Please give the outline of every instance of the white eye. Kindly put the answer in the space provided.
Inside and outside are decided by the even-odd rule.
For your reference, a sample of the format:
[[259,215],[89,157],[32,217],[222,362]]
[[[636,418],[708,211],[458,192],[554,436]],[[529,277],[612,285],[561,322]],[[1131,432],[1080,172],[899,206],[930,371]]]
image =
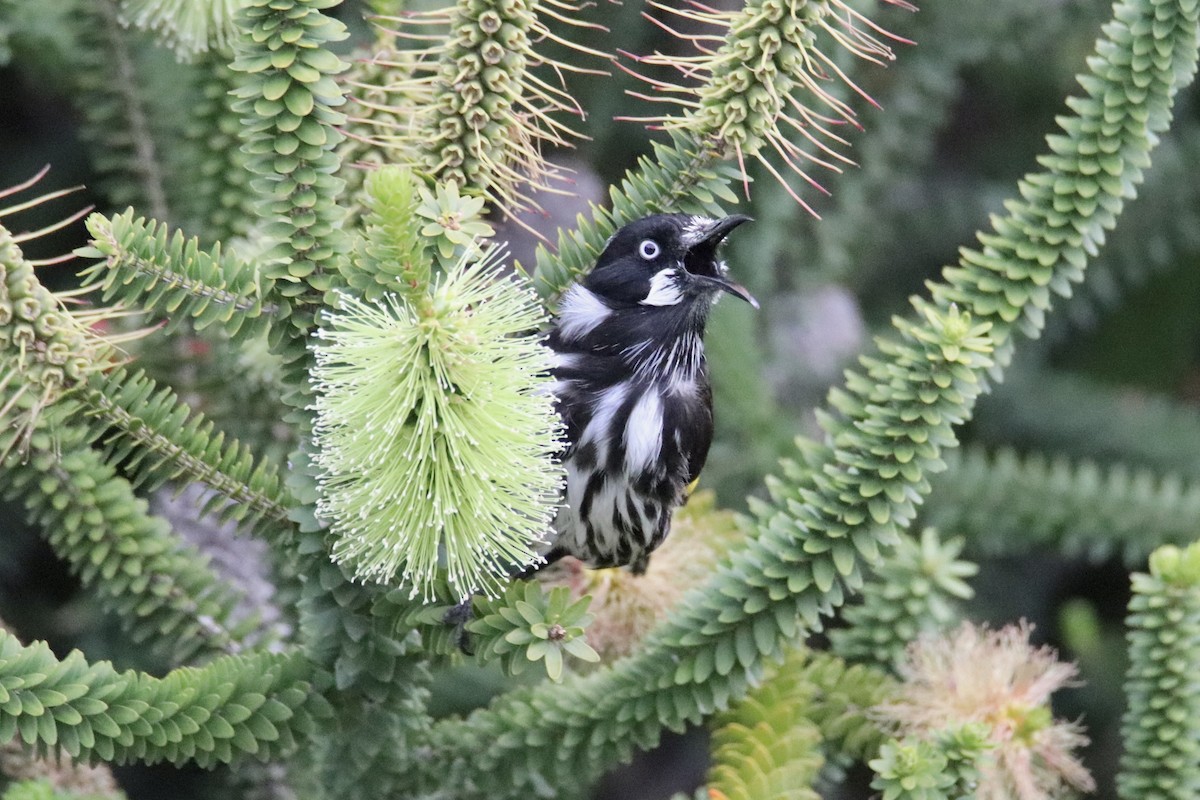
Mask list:
[[658,243],[652,239],[642,240],[639,246],[639,253],[642,258],[646,260],[653,260],[660,254],[661,249]]

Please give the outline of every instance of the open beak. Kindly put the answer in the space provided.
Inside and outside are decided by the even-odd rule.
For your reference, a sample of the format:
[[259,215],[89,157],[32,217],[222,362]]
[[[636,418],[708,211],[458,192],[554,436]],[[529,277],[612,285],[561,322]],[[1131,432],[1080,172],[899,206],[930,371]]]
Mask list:
[[[687,260],[697,265],[705,265],[714,270],[717,263],[716,251],[727,235],[735,228],[752,219],[748,216],[736,214],[724,218],[713,224],[696,243],[689,247]],[[688,271],[695,276],[716,285],[721,289],[747,302],[755,309],[761,308],[758,301],[742,286],[714,272],[694,270],[689,267]]]
[[723,279],[717,279],[717,282],[723,290],[745,301],[758,311],[760,304],[746,288],[739,284]]

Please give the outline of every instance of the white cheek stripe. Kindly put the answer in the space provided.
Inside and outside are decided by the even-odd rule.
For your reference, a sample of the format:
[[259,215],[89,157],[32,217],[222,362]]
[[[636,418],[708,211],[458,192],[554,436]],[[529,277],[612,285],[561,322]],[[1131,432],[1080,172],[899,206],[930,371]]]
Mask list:
[[672,268],[659,271],[651,278],[649,294],[640,303],[644,305],[665,306],[678,304],[683,298],[676,281],[676,270]]
[[566,340],[575,340],[586,335],[613,313],[594,293],[580,285],[576,284],[570,288],[564,297],[560,306],[558,327],[561,337]]

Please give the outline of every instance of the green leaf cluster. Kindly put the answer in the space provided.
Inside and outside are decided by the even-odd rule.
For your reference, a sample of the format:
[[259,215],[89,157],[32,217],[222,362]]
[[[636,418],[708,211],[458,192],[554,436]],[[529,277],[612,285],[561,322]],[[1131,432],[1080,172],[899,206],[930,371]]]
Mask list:
[[755,800],[759,798],[778,798],[782,800],[808,800],[819,797],[811,786],[824,762],[820,749],[821,730],[811,718],[810,706],[816,687],[809,683],[798,662],[793,666],[786,661],[783,668],[737,703],[713,718],[712,763],[707,778],[711,794],[731,800]]
[[[123,27],[118,0],[102,0],[82,3],[71,0],[62,4],[65,13],[61,24],[78,29],[76,45],[67,57],[73,62],[76,89],[83,101],[78,104],[87,122],[83,129],[84,137],[91,149],[93,162],[103,177],[101,186],[115,205],[137,204],[157,219],[168,220],[172,211],[172,194],[168,185],[169,174],[161,148],[172,132],[168,127],[155,125],[152,102],[150,66],[160,54],[148,46],[151,40]],[[159,60],[155,67],[161,70],[170,66]]]
[[177,201],[182,210],[181,218],[189,220],[192,229],[202,231],[207,243],[228,242],[249,232],[253,222],[250,176],[247,166],[248,155],[240,148],[240,119],[231,107],[231,96],[239,84],[241,76],[230,67],[229,59],[223,48],[210,51],[200,59],[196,106],[183,134],[194,156],[180,171],[189,177],[188,192]]
[[188,321],[199,331],[215,324],[228,336],[251,336],[264,330],[264,324],[275,309],[263,300],[271,291],[251,264],[222,251],[219,242],[208,251],[201,250],[197,238],[186,239],[181,231],[170,232],[165,225],[136,216],[132,208],[110,219],[94,213],[87,221],[93,244],[77,251],[77,255],[98,260],[83,273],[85,284],[99,288],[105,301],[119,295],[149,311],[157,311],[173,329]]
[[843,658],[870,663],[886,668],[894,668],[903,656],[906,646],[922,635],[944,631],[959,619],[961,602],[973,597],[973,591],[964,580],[978,573],[978,565],[958,559],[964,545],[961,539],[941,542],[934,528],[924,528],[918,540],[902,535],[891,556],[878,567],[875,575],[864,583],[860,604],[847,606],[842,614],[847,626],[829,631],[832,650]]
[[523,671],[527,663],[543,661],[547,675],[554,681],[561,681],[566,656],[589,662],[599,662],[599,656],[586,642],[583,631],[591,618],[587,613],[590,597],[571,602],[569,589],[559,586],[545,595],[534,583],[524,585],[512,584],[502,603],[486,611],[468,625],[468,631],[481,636],[480,656],[485,659],[498,658],[509,673],[518,674]]
[[1195,539],[1200,526],[1200,488],[1190,476],[1131,468],[1120,463],[1108,468],[1089,460],[1074,460],[1063,454],[1051,458],[1037,452],[1023,458],[1009,448],[990,452],[970,446],[948,458],[949,469],[934,479],[931,494],[922,512],[922,520],[943,529],[962,532],[971,551],[986,555],[1011,554],[1019,549],[1046,548],[1069,555],[1078,555],[1097,561],[1120,555],[1129,564],[1141,563],[1156,546],[1165,543],[1185,544]]
[[257,460],[249,447],[227,438],[201,413],[191,411],[170,389],[157,387],[154,381],[139,372],[131,373],[124,367],[92,377],[83,394],[95,419],[91,436],[105,440],[105,458],[133,476],[132,485],[153,490],[167,482],[183,479],[202,482],[216,492],[200,511],[201,516],[215,510],[223,520],[233,520],[247,527],[258,527],[264,535],[287,536],[292,530],[287,509],[290,504],[273,463]]
[[[251,171],[259,176],[251,183],[262,204],[258,212],[266,221],[262,234],[279,243],[274,258],[267,261],[262,276],[276,283],[275,290],[281,298],[293,298],[310,291],[323,292],[330,288],[336,257],[345,250],[340,224],[343,214],[335,202],[343,185],[336,175],[339,165],[335,149],[343,138],[336,128],[345,118],[337,109],[344,101],[344,93],[334,77],[346,66],[327,46],[346,37],[344,25],[320,12],[337,4],[335,0],[253,0],[239,13],[238,24],[249,34],[238,39],[233,69],[246,75],[235,91],[234,110],[243,115],[243,137]],[[302,330],[311,320],[302,315],[289,318]]]
[[884,800],[965,800],[976,796],[978,771],[975,765],[979,759],[988,757],[991,745],[979,723],[969,723],[931,738],[910,738],[888,741],[881,747],[879,756],[869,762],[875,774],[870,786],[880,791]]
[[295,748],[296,737],[312,731],[315,721],[328,713],[328,706],[305,679],[312,672],[300,657],[260,653],[244,657],[225,657],[200,668],[180,668],[160,679],[128,671],[121,674],[106,662],[89,664],[77,650],[59,661],[42,642],[24,648],[10,634],[0,632],[0,737],[6,741],[18,735],[27,746],[55,747],[72,757],[94,757],[117,763],[133,761],[211,764],[228,762],[237,756],[252,756],[264,761]]
[[363,221],[364,233],[356,248],[354,268],[346,270],[346,283],[367,299],[376,300],[389,291],[402,296],[416,297],[428,290],[431,277],[431,260],[416,222],[418,197],[416,181],[408,171],[398,167],[384,167],[369,173],[364,182],[363,192],[366,208]]
[[0,796],[3,800],[111,800],[115,796],[123,797],[124,795],[112,795],[61,789],[56,789],[50,781],[42,779],[29,779],[10,784]]
[[203,650],[229,651],[247,630],[235,631],[229,621],[238,596],[219,581],[191,548],[181,547],[162,520],[149,516],[145,501],[134,496],[132,487],[99,453],[87,447],[97,433],[91,429],[77,396],[80,389],[111,365],[111,347],[88,333],[37,280],[34,271],[7,230],[0,226],[0,316],[8,317],[0,335],[0,401],[9,422],[0,437],[1,462],[5,469],[4,495],[22,499],[28,518],[42,525],[52,546],[83,580],[97,589],[103,601],[131,631],[136,641],[149,639],[174,658],[186,659]]
[[1193,796],[1200,790],[1200,684],[1195,667],[1200,651],[1200,543],[1182,549],[1166,545],[1151,554],[1148,573],[1135,573],[1128,617],[1129,666],[1126,682],[1128,705],[1122,729],[1127,748],[1122,758],[1117,787],[1122,798],[1145,798],[1152,800]]

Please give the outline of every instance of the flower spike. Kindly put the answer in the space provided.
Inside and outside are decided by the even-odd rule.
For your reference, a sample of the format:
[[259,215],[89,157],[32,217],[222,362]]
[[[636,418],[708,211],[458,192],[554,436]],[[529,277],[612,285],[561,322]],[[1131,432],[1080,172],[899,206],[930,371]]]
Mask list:
[[[568,147],[582,135],[556,117],[562,115],[583,116],[581,107],[565,89],[534,74],[535,68],[548,68],[560,77],[565,72],[607,73],[547,59],[533,50],[532,42],[544,39],[569,46],[589,56],[607,60],[611,56],[561,38],[539,19],[539,15],[582,28],[598,27],[572,18],[583,6],[552,0],[461,0],[453,7],[381,19],[394,37],[439,43],[376,63],[380,83],[363,93],[383,96],[375,101],[372,132],[365,137],[372,144],[387,150],[390,162],[403,164],[440,182],[475,187],[488,202],[507,214],[538,208],[532,193],[547,190],[564,177],[562,171],[544,161],[542,147]],[[449,36],[435,35],[448,28]]]
[[[791,187],[785,172],[795,174],[823,193],[829,193],[809,175],[802,161],[838,171],[835,161],[854,163],[834,148],[846,142],[827,128],[834,123],[860,127],[852,107],[825,88],[834,78],[874,105],[878,105],[832,60],[814,45],[814,37],[822,32],[853,55],[880,65],[895,58],[885,39],[908,41],[890,34],[849,7],[843,0],[751,0],[738,12],[718,10],[693,0],[678,8],[653,2],[656,9],[683,19],[691,29],[700,24],[725,32],[724,37],[678,31],[670,23],[652,19],[657,26],[690,44],[699,54],[687,56],[659,53],[633,58],[639,64],[675,70],[684,82],[702,81],[694,91],[624,68],[653,87],[651,99],[683,106],[685,113],[644,119],[651,127],[688,132],[731,158],[758,160],[809,213],[816,213]],[[781,130],[793,131],[815,149],[811,152],[792,142]],[[700,98],[698,104],[684,103],[674,96],[681,93]],[[911,9],[903,0],[885,0],[895,5]],[[716,41],[724,43],[714,51]]]
[[317,465],[322,472],[318,514],[329,521],[337,538],[332,557],[351,568],[358,579],[388,582],[398,574],[413,596],[432,599],[443,575],[457,598],[476,591],[495,596],[511,572],[537,560],[536,545],[548,529],[561,486],[560,470],[552,461],[561,425],[542,383],[550,365],[549,352],[532,333],[544,320],[532,290],[499,274],[499,252],[494,248],[477,261],[466,257],[425,296],[402,298],[389,293],[380,304],[341,295],[341,309],[327,316],[315,347]]

